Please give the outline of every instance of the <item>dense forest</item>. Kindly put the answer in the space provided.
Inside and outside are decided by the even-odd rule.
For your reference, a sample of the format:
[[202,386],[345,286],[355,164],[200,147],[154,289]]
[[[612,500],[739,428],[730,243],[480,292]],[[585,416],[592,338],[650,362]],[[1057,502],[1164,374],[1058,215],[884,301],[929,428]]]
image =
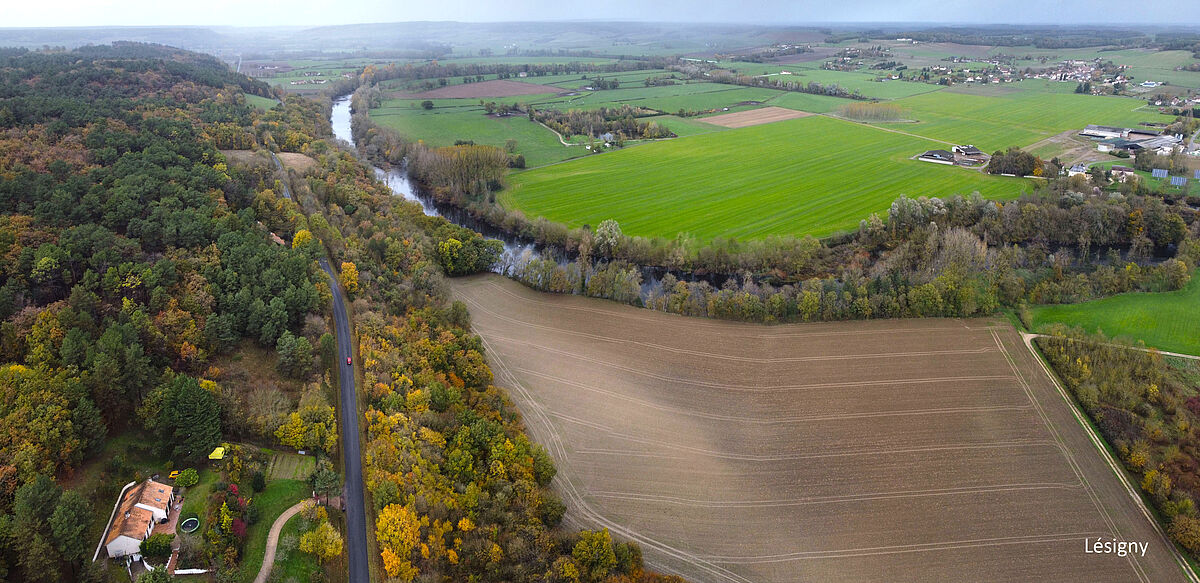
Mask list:
[[[279,202],[266,175],[230,167],[216,147],[222,136],[251,132],[256,119],[242,92],[266,93],[266,85],[232,73],[216,59],[161,47],[128,43],[61,53],[6,52],[0,65],[0,256],[0,415],[0,576],[19,581],[104,580],[103,567],[86,557],[98,535],[80,504],[105,509],[133,474],[123,455],[96,462],[110,436],[144,442],[150,457],[162,456],[182,466],[196,462],[229,437],[276,444],[275,430],[294,408],[287,394],[256,395],[240,383],[227,381],[213,364],[248,343],[278,355],[279,368],[301,381],[312,373],[313,346],[326,330],[320,315],[330,296],[314,268],[318,245],[279,245],[279,236],[291,238],[287,207]],[[226,572],[237,567],[244,532],[234,529],[209,538],[195,554]],[[100,485],[93,491],[60,488],[84,467],[100,466]],[[245,498],[225,514],[242,526],[254,522],[254,506]]]

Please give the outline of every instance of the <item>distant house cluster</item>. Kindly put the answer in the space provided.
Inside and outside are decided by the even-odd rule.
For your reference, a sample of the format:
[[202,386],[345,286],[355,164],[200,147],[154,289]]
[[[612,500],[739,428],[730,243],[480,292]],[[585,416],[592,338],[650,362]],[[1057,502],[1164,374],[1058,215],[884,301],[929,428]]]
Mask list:
[[328,79],[324,78],[313,78],[309,79],[294,80],[290,82],[291,85],[324,84],[328,82]]
[[1131,154],[1143,151],[1150,151],[1162,155],[1169,155],[1182,145],[1183,136],[1178,134],[1172,135],[1163,135],[1151,129],[1129,128],[1096,125],[1090,124],[1078,135],[1090,138],[1097,141],[1097,150],[1101,152],[1109,152],[1124,151]]
[[940,149],[926,151],[916,158],[921,161],[949,165],[975,166],[987,163],[990,157],[981,150],[972,145],[954,145],[951,151]]

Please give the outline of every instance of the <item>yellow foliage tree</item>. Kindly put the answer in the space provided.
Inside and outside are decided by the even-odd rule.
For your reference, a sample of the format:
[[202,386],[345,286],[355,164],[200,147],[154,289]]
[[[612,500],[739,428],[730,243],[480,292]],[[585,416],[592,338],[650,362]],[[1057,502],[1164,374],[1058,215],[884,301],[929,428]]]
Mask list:
[[301,229],[296,232],[293,238],[292,245],[293,248],[299,248],[312,241],[314,238],[311,232],[305,229]]
[[385,569],[390,577],[397,577],[409,582],[417,573],[417,569],[410,562],[411,551],[420,542],[420,522],[415,512],[407,506],[391,503],[380,512],[377,521],[377,541],[382,549],[381,554],[384,561]]
[[341,265],[341,270],[339,278],[341,284],[348,294],[356,293],[359,289],[358,272],[356,265],[351,262],[343,262]]
[[323,521],[315,529],[302,535],[299,544],[300,551],[315,555],[323,563],[342,554],[344,543],[342,535],[327,521]]

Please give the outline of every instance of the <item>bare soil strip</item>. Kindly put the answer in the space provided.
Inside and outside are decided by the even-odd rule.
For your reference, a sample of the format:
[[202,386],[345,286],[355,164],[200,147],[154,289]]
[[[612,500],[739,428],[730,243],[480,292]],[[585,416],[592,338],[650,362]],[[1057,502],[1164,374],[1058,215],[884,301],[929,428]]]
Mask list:
[[806,117],[814,114],[780,107],[770,106],[762,108],[725,114],[699,119],[706,123],[731,128],[738,128],[758,125],[791,119]]
[[[508,389],[534,438],[551,452],[560,470],[554,485],[566,503],[569,526],[610,529],[617,537],[639,541],[649,565],[699,582],[800,581],[1009,581],[1013,580],[1184,581],[1164,541],[1099,454],[1057,390],[1009,325],[996,319],[960,320],[936,319],[765,326],[684,318],[580,297],[540,294],[496,275],[453,280],[454,295],[468,305],[500,385]],[[1099,537],[1150,543],[1146,557],[1085,554],[1085,540]]]

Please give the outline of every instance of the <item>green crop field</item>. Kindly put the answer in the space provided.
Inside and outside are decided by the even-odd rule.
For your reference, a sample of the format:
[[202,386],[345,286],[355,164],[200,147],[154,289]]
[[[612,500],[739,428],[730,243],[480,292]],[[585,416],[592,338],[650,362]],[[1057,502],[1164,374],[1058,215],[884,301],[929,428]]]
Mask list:
[[616,218],[626,234],[671,238],[683,231],[703,240],[719,237],[758,238],[774,234],[824,236],[841,229],[851,229],[872,212],[884,212],[897,196],[945,196],[976,191],[993,198],[1012,198],[1033,187],[1030,180],[985,175],[971,170],[916,161],[909,158],[939,144],[926,140],[821,116],[804,118],[653,143],[510,175],[511,186],[498,197],[502,205],[573,226]]
[[775,74],[786,70],[791,75],[772,75],[770,79],[807,84],[812,81],[826,86],[835,84],[850,91],[858,91],[864,96],[882,99],[893,99],[940,91],[942,86],[925,83],[902,81],[875,81],[891,71],[860,71],[848,72],[819,69],[821,62],[814,62],[791,64],[767,64],[732,62],[722,64],[723,67],[737,70],[740,74],[753,75]]
[[1037,331],[1049,324],[1056,322],[1082,327],[1090,332],[1101,330],[1108,335],[1142,341],[1148,346],[1168,351],[1200,355],[1200,318],[1196,315],[1200,307],[1200,273],[1194,273],[1190,282],[1183,290],[1161,293],[1131,293],[1078,304],[1037,306],[1033,310],[1033,327]]
[[1139,100],[1117,97],[1106,97],[1028,90],[997,96],[975,95],[946,91],[924,94],[893,101],[906,109],[906,118],[914,119],[918,123],[886,124],[895,129],[953,143],[971,143],[988,152],[1012,146],[1027,146],[1044,138],[1072,129],[1081,129],[1088,124],[1134,126],[1143,121],[1169,122],[1174,118],[1153,112],[1135,111],[1144,104]]
[[714,83],[689,83],[669,86],[648,87],[637,85],[612,90],[596,91],[575,96],[539,100],[531,99],[526,100],[540,108],[567,109],[596,109],[600,107],[617,107],[624,105],[648,108],[670,113],[683,109],[690,111],[698,111],[728,107],[747,101],[765,102],[781,95],[784,91]]
[[487,116],[476,98],[451,100],[437,100],[438,103],[451,102],[464,102],[462,107],[439,107],[432,110],[411,107],[411,102],[385,101],[382,108],[372,110],[370,115],[377,123],[396,130],[410,139],[420,139],[433,146],[448,146],[459,140],[470,140],[476,143],[503,147],[509,138],[517,141],[516,153],[524,155],[528,166],[538,166],[586,154],[581,146],[562,146],[555,133],[521,115],[499,118]]
[[[433,146],[446,146],[460,140],[503,147],[508,139],[517,139],[517,153],[524,155],[528,166],[535,167],[581,156],[587,153],[579,146],[563,146],[554,133],[522,116],[495,118],[486,116],[478,98],[432,99],[433,109],[425,110],[420,99],[388,99],[369,113],[380,124],[394,129],[410,139],[420,139]],[[614,90],[584,92],[570,96],[560,96],[550,92],[567,90],[559,84],[582,82],[577,75],[560,75],[547,86],[547,94],[483,99],[500,103],[525,103],[541,109],[593,109],[626,105],[663,111],[672,114],[680,110],[697,111],[718,110],[723,113],[758,107],[754,105],[736,105],[745,102],[759,102],[813,112],[827,112],[849,101],[844,99],[714,83],[681,83],[677,85],[648,87],[636,82]],[[701,122],[703,118],[679,118],[671,114],[645,119],[663,124],[682,137],[726,129]],[[638,75],[661,74],[663,71],[642,71]]]

